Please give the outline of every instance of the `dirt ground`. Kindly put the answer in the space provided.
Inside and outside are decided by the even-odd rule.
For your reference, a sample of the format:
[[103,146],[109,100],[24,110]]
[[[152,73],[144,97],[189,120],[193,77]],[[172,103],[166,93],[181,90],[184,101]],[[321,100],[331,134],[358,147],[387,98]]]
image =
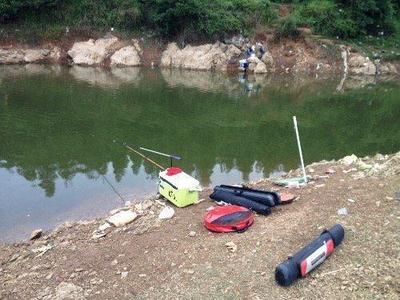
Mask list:
[[[208,197],[210,190],[203,191],[204,201],[199,204],[177,210],[173,219],[161,221],[157,217],[162,205],[155,202],[134,222],[121,228],[108,228],[103,237],[95,232],[103,220],[66,224],[52,232],[47,233],[36,241],[0,246],[0,299],[293,299],[399,299],[400,295],[400,194],[400,151],[397,159],[383,158],[375,165],[398,166],[391,172],[370,172],[368,163],[360,162],[346,165],[341,162],[334,162],[315,164],[306,168],[315,180],[307,186],[298,188],[280,188],[280,191],[289,191],[299,197],[293,203],[276,207],[270,216],[257,215],[254,224],[244,233],[217,234],[207,231],[201,223],[208,207],[215,205]],[[345,229],[345,239],[328,260],[308,276],[285,288],[277,285],[274,279],[274,268],[281,262],[335,223],[341,223]],[[263,180],[252,185],[261,189],[278,189],[268,180]],[[226,246],[226,242],[233,242],[238,248],[232,253]],[[348,215],[338,215],[339,208],[347,208]],[[327,169],[333,169],[337,173],[326,175]]]

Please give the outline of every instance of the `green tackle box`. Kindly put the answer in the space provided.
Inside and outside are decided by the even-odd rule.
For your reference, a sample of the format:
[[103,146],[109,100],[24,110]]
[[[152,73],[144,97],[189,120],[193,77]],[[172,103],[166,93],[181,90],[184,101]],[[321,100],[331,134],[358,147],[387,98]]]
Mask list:
[[184,207],[196,203],[199,199],[199,194],[202,189],[200,185],[199,181],[187,174],[180,169],[176,167],[171,167],[159,173],[159,193],[168,200],[178,207]]

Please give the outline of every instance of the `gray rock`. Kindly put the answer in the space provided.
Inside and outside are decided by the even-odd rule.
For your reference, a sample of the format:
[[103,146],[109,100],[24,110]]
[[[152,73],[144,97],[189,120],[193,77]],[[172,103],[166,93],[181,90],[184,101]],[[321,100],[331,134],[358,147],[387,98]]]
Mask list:
[[55,297],[51,296],[44,298],[49,300],[51,299],[54,300],[84,300],[85,298],[83,289],[79,286],[72,284],[73,283],[62,282],[57,286],[55,295],[53,296]]
[[102,63],[105,59],[114,49],[114,48],[118,42],[118,38],[114,37],[109,38],[105,38],[96,40],[90,39],[84,42],[78,42],[74,43],[73,47],[68,51],[68,54],[72,59],[75,64],[82,65],[97,65]]
[[352,154],[352,155],[344,157],[341,161],[344,165],[349,166],[353,164],[357,161],[358,157],[356,155]]
[[34,240],[39,238],[41,237],[43,232],[42,229],[39,229],[35,230],[31,233],[30,238],[30,240]]
[[106,220],[109,222],[109,223],[117,227],[120,227],[128,224],[132,222],[137,218],[137,214],[134,212],[130,210],[126,210],[128,211],[121,211],[115,214]]
[[120,49],[114,53],[111,57],[111,65],[113,66],[117,65],[122,66],[137,66],[141,65],[141,60],[139,54],[139,50],[134,47],[136,46],[127,46]]

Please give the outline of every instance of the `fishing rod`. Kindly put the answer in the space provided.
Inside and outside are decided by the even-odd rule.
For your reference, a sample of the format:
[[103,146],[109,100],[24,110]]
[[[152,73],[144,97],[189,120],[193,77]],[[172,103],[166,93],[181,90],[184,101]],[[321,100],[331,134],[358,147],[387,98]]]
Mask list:
[[151,163],[157,167],[162,170],[165,170],[165,168],[156,162],[146,156],[140,152],[127,145],[123,145],[129,150],[132,151],[140,156],[144,159]]
[[181,157],[176,155],[168,154],[157,151],[143,147],[140,147],[141,150],[156,154],[166,157],[170,158],[170,164],[172,168],[172,161],[175,160],[180,160],[183,158]]

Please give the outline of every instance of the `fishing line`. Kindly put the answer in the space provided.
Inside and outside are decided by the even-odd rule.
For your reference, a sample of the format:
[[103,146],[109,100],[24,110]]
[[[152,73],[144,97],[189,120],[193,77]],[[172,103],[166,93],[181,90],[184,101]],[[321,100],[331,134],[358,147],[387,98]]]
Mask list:
[[127,202],[115,188],[108,180],[105,176],[101,174],[101,175],[106,182],[108,183],[111,188],[119,197],[123,202],[123,203]]

